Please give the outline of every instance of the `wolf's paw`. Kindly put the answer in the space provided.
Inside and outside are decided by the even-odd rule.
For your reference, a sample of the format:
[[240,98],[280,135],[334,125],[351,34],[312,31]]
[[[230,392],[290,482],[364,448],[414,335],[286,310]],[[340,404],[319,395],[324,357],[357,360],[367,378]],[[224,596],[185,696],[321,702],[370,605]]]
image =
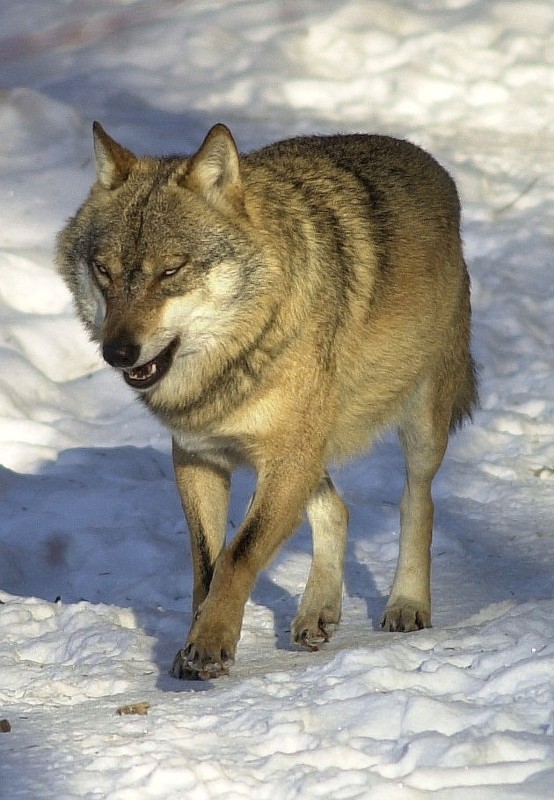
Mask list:
[[206,680],[220,677],[229,674],[229,670],[234,662],[235,651],[238,638],[229,631],[222,629],[219,633],[212,630],[203,635],[200,630],[195,633],[194,625],[187,642],[183,648],[176,655],[170,672],[174,677],[186,680]]
[[400,599],[386,607],[381,623],[381,627],[385,630],[391,632],[409,632],[432,627],[430,610],[422,604],[419,604],[414,601]]
[[317,651],[322,643],[328,642],[339,621],[340,614],[335,614],[324,608],[320,614],[315,615],[311,615],[299,613],[293,622],[291,632],[291,637],[294,642],[312,651]]
[[217,655],[199,649],[193,644],[189,644],[177,652],[170,672],[174,677],[185,680],[207,680],[220,677],[229,674],[229,670],[234,662],[234,657],[224,649],[220,649]]

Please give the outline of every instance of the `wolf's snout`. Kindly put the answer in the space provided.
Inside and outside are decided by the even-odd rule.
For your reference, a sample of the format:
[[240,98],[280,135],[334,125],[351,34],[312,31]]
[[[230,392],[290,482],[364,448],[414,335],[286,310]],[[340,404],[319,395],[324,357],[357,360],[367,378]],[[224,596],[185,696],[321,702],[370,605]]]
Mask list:
[[140,346],[123,339],[119,338],[104,342],[102,349],[103,357],[107,363],[116,368],[122,369],[132,367],[138,360],[140,353]]

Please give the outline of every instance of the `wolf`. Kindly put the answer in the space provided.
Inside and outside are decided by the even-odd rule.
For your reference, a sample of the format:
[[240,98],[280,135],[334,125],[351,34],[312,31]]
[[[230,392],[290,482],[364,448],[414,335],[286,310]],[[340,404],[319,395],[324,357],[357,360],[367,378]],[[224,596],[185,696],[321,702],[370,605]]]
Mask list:
[[[477,401],[475,370],[470,350],[470,287],[460,239],[460,205],[453,179],[428,153],[406,141],[381,135],[355,134],[293,138],[241,155],[227,126],[215,124],[196,153],[190,156],[138,157],[93,124],[96,180],[87,199],[57,237],[58,268],[73,296],[77,313],[106,360],[171,432],[175,476],[189,530],[194,579],[191,626],[185,643],[175,657],[171,673],[180,678],[213,678],[229,673],[239,640],[245,604],[259,574],[307,514],[313,536],[313,559],[304,594],[292,626],[292,640],[311,650],[326,642],[341,616],[348,511],[330,479],[328,468],[367,450],[382,429],[396,426],[405,457],[406,479],[400,505],[401,528],[398,563],[381,624],[386,631],[412,631],[431,626],[430,555],[433,521],[432,480],[442,461],[450,432],[470,416]],[[242,524],[229,544],[225,539],[231,474],[238,465],[249,465],[256,473],[256,489]]]

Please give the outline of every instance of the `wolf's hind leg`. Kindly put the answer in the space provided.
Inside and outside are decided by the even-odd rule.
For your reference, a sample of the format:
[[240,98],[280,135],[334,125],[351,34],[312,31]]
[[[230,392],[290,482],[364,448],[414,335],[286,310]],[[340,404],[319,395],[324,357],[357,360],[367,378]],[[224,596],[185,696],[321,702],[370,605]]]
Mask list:
[[335,489],[328,475],[325,476],[307,503],[307,514],[312,529],[313,541],[313,561],[298,613],[292,624],[292,640],[311,649],[317,649],[317,644],[328,640],[341,615],[344,563],[347,536],[348,510]]
[[400,507],[401,526],[399,556],[392,590],[381,624],[384,629],[390,631],[411,631],[431,626],[431,595],[430,584],[431,558],[430,554],[432,535],[434,508],[431,493],[431,483],[442,461],[446,448],[451,417],[451,402],[442,396],[430,379],[420,387],[399,427],[399,434],[404,453],[406,466],[406,480]]

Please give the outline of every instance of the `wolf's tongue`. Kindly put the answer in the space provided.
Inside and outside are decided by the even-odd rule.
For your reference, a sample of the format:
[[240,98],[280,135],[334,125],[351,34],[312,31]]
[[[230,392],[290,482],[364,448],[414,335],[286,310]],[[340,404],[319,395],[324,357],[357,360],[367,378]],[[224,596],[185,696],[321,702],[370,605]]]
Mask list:
[[155,374],[157,369],[154,360],[142,366],[134,369],[129,370],[127,373],[132,380],[148,380]]

